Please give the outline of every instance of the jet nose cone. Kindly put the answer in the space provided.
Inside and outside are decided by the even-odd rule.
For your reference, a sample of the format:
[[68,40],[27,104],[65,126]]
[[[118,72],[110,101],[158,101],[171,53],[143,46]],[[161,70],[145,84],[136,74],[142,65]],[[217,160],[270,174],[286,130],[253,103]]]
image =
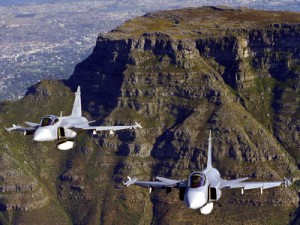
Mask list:
[[186,201],[185,201],[188,208],[194,209],[198,209],[202,207],[202,206],[206,204],[206,201],[205,194],[201,192],[196,192],[192,191],[194,192],[187,192],[186,197]]
[[43,128],[39,128],[35,131],[33,140],[36,141],[40,142],[45,141],[49,141],[53,140],[52,134],[51,133],[49,129],[45,128],[41,127]]

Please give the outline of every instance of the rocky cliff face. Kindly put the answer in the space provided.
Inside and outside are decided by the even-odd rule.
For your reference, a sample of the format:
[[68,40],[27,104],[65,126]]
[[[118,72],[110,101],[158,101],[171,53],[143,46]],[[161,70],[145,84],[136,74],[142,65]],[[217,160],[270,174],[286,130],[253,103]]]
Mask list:
[[[11,158],[16,157],[27,171],[11,165],[3,168],[10,168],[8,174],[18,170],[29,178],[25,185],[32,184],[30,191],[34,193],[42,193],[28,209],[28,213],[38,210],[49,207],[56,211],[65,223],[84,224],[179,224],[200,221],[211,224],[229,223],[234,224],[288,224],[298,204],[297,192],[293,188],[287,189],[281,188],[269,190],[262,195],[255,191],[246,192],[246,196],[240,196],[239,191],[224,191],[221,201],[210,216],[204,217],[197,212],[185,208],[178,198],[176,190],[167,195],[159,190],[149,195],[147,190],[137,187],[123,188],[121,182],[128,174],[143,179],[150,179],[157,175],[178,179],[186,179],[190,172],[202,169],[206,163],[208,130],[213,130],[213,163],[225,178],[248,176],[256,180],[280,180],[284,176],[298,178],[298,170],[300,138],[299,105],[299,65],[300,14],[294,13],[257,11],[247,9],[239,10],[209,7],[151,13],[129,21],[107,34],[100,34],[92,54],[75,68],[74,74],[64,83],[74,91],[79,84],[82,89],[82,99],[86,116],[103,124],[123,124],[136,121],[142,122],[144,129],[136,131],[122,131],[113,136],[104,133],[98,136],[80,135],[76,149],[65,153],[57,152],[52,144],[33,146],[26,137],[19,141],[38,155],[42,162],[29,158],[26,153],[16,149],[17,155],[8,154]],[[29,92],[20,103],[3,105],[0,119],[12,121],[12,116],[8,116],[9,112],[17,113],[15,108],[28,109],[46,100],[53,100],[39,110],[36,116],[52,107],[53,113],[59,114],[58,104],[69,106],[72,101],[71,92],[58,82],[43,82]],[[18,220],[9,213],[9,204],[0,198],[2,211],[0,218],[11,223]],[[14,204],[25,210],[30,198],[27,194],[23,202]],[[8,142],[8,148],[12,148],[12,139],[4,136],[3,143]],[[10,183],[6,177],[2,183],[8,188]],[[25,213],[18,216],[25,221],[29,214]],[[25,112],[25,116],[32,117],[32,112]],[[26,159],[30,161],[29,166],[22,162]],[[13,202],[9,194],[4,197]],[[60,205],[55,207],[57,200]],[[41,172],[35,172],[38,167]],[[0,153],[5,156],[4,150]]]

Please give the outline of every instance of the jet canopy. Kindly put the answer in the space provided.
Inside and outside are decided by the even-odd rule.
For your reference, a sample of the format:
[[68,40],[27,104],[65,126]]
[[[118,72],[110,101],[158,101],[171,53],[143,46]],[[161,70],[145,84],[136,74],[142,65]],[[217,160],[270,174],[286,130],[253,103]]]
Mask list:
[[205,175],[203,173],[197,172],[198,173],[193,173],[190,177],[189,182],[189,186],[192,188],[196,188],[201,187],[205,185],[206,179]]
[[45,115],[41,121],[41,127],[49,126],[53,125],[59,121],[58,117],[53,115],[46,115],[46,117]]

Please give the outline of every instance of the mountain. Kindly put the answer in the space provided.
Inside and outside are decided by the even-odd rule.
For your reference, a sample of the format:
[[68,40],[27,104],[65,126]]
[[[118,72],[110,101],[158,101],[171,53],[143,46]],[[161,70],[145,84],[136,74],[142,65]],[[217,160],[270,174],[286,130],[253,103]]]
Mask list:
[[[42,81],[29,89],[25,97],[18,102],[1,102],[0,121],[4,126],[25,121],[37,121],[45,114],[70,114],[75,89],[80,85],[85,116],[102,124],[123,124],[136,121],[142,122],[144,129],[135,131],[122,131],[113,136],[102,132],[99,136],[80,134],[75,149],[67,152],[58,151],[53,143],[32,143],[30,137],[12,134],[0,129],[0,180],[1,184],[0,207],[0,220],[2,224],[45,224],[194,224],[200,221],[204,224],[297,224],[297,215],[299,183],[299,152],[300,140],[299,99],[300,13],[250,10],[246,8],[236,9],[221,7],[202,7],[150,13],[126,22],[109,33],[99,35],[93,53],[76,67],[72,76],[67,81]],[[262,196],[259,190],[247,191],[242,197],[239,190],[224,190],[220,203],[215,205],[213,213],[208,216],[200,215],[198,211],[189,210],[179,201],[177,189],[167,195],[163,190],[157,190],[150,194],[144,189],[137,187],[125,188],[121,182],[128,175],[148,180],[158,175],[176,179],[186,179],[190,172],[203,169],[206,162],[207,137],[211,128],[213,139],[213,163],[220,171],[224,179],[249,176],[253,181],[280,180],[285,176],[292,177],[296,181],[292,188],[267,189]]]
[[[200,0],[170,0],[156,1],[134,0],[109,0],[111,1],[97,0],[90,1],[82,0],[0,0],[0,13],[1,17],[0,22],[0,37],[1,41],[0,46],[0,65],[1,69],[0,78],[0,101],[5,100],[16,100],[23,97],[27,88],[41,80],[46,79],[68,79],[73,72],[75,65],[84,59],[91,53],[96,37],[99,32],[107,32],[124,22],[137,16],[143,15],[147,12],[152,11],[193,7],[199,7],[207,4],[207,2]],[[272,0],[265,1],[257,0],[245,1],[247,0],[231,0],[227,1],[219,0],[215,0],[208,3],[215,6],[222,5],[233,7],[247,7],[256,9],[271,10],[283,10],[300,12],[300,4],[294,0],[286,0],[282,1]]]

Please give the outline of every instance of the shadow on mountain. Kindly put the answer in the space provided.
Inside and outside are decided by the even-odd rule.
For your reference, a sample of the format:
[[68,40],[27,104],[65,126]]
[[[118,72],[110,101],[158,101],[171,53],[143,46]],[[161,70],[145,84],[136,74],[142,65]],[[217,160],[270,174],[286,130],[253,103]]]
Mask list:
[[126,43],[125,40],[111,40],[99,35],[96,47],[94,49],[92,54],[84,61],[76,65],[73,75],[68,80],[64,81],[65,85],[71,88],[75,93],[77,86],[81,86],[82,106],[83,110],[89,113],[92,118],[98,120],[94,125],[101,124],[106,117],[117,107],[118,99],[121,95],[121,88],[124,80],[123,75],[128,59],[131,47],[130,43]]
[[[178,108],[178,113],[175,119],[175,122],[170,128],[166,130],[157,138],[155,143],[151,152],[151,156],[156,159],[161,160],[153,169],[152,174],[157,175],[163,171],[165,176],[171,176],[172,170],[166,163],[169,159],[176,161],[180,160],[181,152],[186,152],[186,142],[187,140],[183,132],[182,133],[178,127],[188,118],[194,113],[194,109],[186,109]],[[181,143],[181,147],[178,149],[172,142],[177,141]]]

